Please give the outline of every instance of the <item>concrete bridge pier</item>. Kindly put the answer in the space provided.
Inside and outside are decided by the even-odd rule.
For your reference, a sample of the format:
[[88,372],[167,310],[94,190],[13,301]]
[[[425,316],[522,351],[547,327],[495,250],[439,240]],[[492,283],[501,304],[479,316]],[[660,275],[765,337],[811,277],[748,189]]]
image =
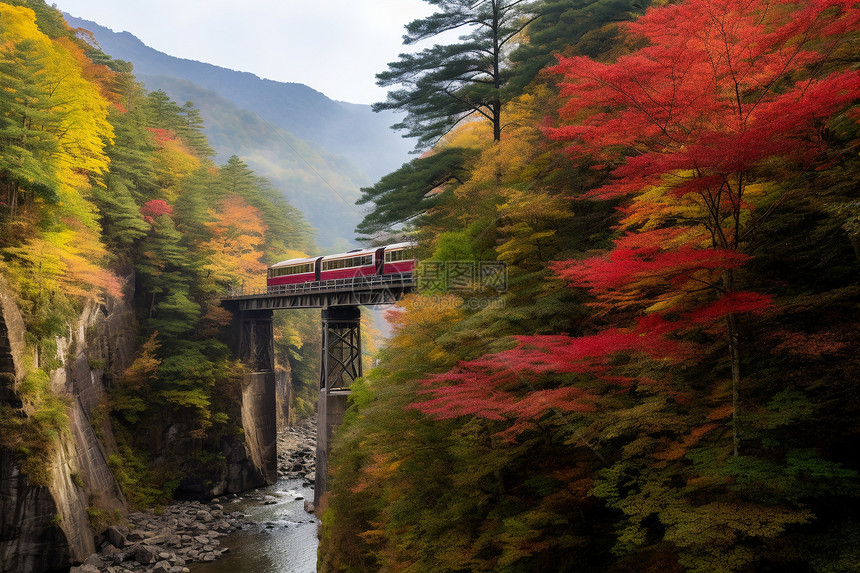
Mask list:
[[250,370],[243,382],[241,413],[245,444],[231,448],[227,456],[228,467],[227,492],[240,491],[275,483],[277,479],[277,435],[274,348],[272,310],[235,310],[228,341],[234,353]]
[[333,436],[334,429],[342,423],[348,404],[351,383],[362,375],[362,362],[360,328],[360,309],[356,306],[339,306],[321,309],[322,331],[320,386],[318,404],[316,473],[314,505],[318,506],[326,489],[329,446]]

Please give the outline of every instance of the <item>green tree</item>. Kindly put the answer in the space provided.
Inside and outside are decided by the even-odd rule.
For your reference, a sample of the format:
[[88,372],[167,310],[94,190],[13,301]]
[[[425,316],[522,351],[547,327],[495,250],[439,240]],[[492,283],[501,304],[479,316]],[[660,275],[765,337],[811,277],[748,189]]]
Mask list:
[[461,147],[450,147],[402,165],[401,168],[385,176],[372,187],[361,189],[363,195],[356,203],[360,205],[373,203],[372,209],[356,228],[356,233],[366,236],[363,240],[371,240],[375,235],[392,233],[395,227],[411,221],[415,223],[415,218],[425,213],[449,196],[452,185],[462,184],[467,177],[467,167],[470,161],[476,157],[478,150]]
[[220,188],[223,193],[237,194],[244,197],[255,189],[256,177],[253,171],[249,168],[247,164],[236,155],[232,155],[228,160],[226,164],[221,167],[219,172],[220,176]]
[[47,72],[42,61],[46,57],[35,41],[24,39],[8,47],[0,48],[0,182],[6,189],[6,203],[13,218],[20,199],[19,194],[24,191],[31,197],[40,197],[56,201],[58,184],[54,157],[59,147],[58,131],[60,127],[59,114],[55,113],[51,102]]
[[140,213],[140,208],[134,200],[128,185],[120,178],[109,177],[106,188],[99,187],[95,188],[93,193],[100,211],[103,236],[112,247],[117,250],[126,249],[147,234],[149,226],[144,220]]
[[190,248],[206,241],[210,238],[210,233],[206,225],[213,220],[210,207],[216,203],[221,194],[213,191],[218,189],[218,175],[206,164],[183,179],[181,192],[173,205],[174,212],[176,213],[177,229],[183,235],[183,244]]
[[165,213],[152,218],[152,229],[140,244],[140,253],[136,261],[137,277],[139,287],[136,291],[139,298],[145,326],[149,332],[157,330],[166,339],[174,338],[193,330],[200,315],[200,305],[191,298],[191,286],[194,276],[193,256],[181,243],[182,236],[176,229],[173,219]]
[[146,108],[150,119],[153,123],[153,127],[170,130],[176,133],[182,130],[185,126],[185,120],[182,116],[182,108],[177,104],[162,90],[148,93],[146,97]]
[[179,132],[181,139],[201,157],[209,157],[215,154],[214,150],[209,145],[208,140],[203,132],[204,128],[204,121],[198,109],[194,107],[193,101],[188,101],[181,106],[179,110],[184,122]]
[[616,24],[633,19],[645,11],[651,2],[647,0],[542,0],[540,7],[540,17],[534,20],[524,32],[525,38],[510,55],[510,60],[514,67],[510,83],[511,89],[515,91],[523,89],[545,68],[555,63],[557,54],[572,52],[594,57],[618,50],[622,44]]
[[128,85],[123,97],[127,110],[114,109],[111,113],[110,120],[114,127],[116,136],[113,145],[109,145],[106,150],[111,161],[109,174],[105,177],[109,187],[113,181],[126,185],[136,201],[141,204],[155,196],[158,190],[155,180],[153,154],[156,148],[153,144],[151,133],[147,129],[149,123],[145,106],[145,95],[137,83]]
[[141,215],[139,205],[158,191],[154,181],[154,168],[151,155],[155,148],[150,141],[150,134],[146,129],[145,115],[142,109],[143,93],[138,84],[128,85],[122,97],[132,108],[122,111],[114,107],[108,117],[115,130],[115,141],[104,150],[110,159],[110,170],[104,177],[104,186],[94,186],[93,195],[100,214],[103,235],[106,243],[119,251],[128,250],[138,240],[147,234],[150,228]]
[[433,144],[463,121],[476,116],[482,117],[491,123],[494,140],[499,141],[504,124],[502,118],[503,104],[510,99],[508,87],[511,71],[506,59],[516,38],[535,16],[528,11],[532,4],[531,0],[426,0],[440,10],[425,18],[414,20],[405,27],[404,44],[409,45],[453,30],[468,30],[458,43],[446,45],[437,44],[414,54],[400,54],[398,61],[389,63],[387,71],[377,74],[377,84],[383,87],[403,86],[389,92],[386,101],[373,104],[373,111],[390,110],[405,111],[407,115],[402,122],[395,124],[392,128],[405,131],[405,137],[416,137],[419,150]]

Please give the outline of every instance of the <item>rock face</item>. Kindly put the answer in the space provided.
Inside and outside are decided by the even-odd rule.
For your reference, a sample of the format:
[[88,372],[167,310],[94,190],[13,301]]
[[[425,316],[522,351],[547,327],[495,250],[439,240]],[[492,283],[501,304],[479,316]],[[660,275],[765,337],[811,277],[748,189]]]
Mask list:
[[[223,438],[220,445],[226,463],[220,471],[203,475],[189,476],[184,479],[174,495],[179,499],[194,500],[206,500],[229,493],[236,493],[275,483],[277,476],[276,456],[277,438],[274,403],[275,403],[275,372],[256,372],[244,375],[239,415],[243,430],[242,435]],[[178,441],[172,443],[167,439],[162,449],[172,446],[174,453],[189,448]],[[187,431],[178,431],[179,434],[187,435]]]
[[45,571],[58,568],[69,563],[71,551],[67,535],[62,529],[51,524],[51,520],[57,513],[57,505],[48,487],[32,487],[27,478],[21,471],[13,453],[0,448],[0,571],[7,572]]
[[[57,339],[58,357],[64,366],[51,372],[51,391],[69,399],[68,415],[70,423],[69,434],[58,437],[51,466],[50,483],[46,486],[34,486],[23,472],[14,452],[0,448],[0,572],[28,573],[58,569],[83,560],[95,551],[95,533],[90,524],[90,512],[127,513],[127,504],[107,464],[108,454],[113,442],[109,427],[100,429],[105,441],[97,439],[90,417],[105,393],[104,371],[127,367],[133,353],[134,325],[130,308],[121,301],[109,301],[107,305],[87,304],[76,324],[70,325],[68,337]],[[21,405],[14,388],[24,375],[24,324],[14,298],[0,277],[0,401],[19,409]]]
[[276,455],[277,441],[277,426],[274,407],[276,396],[275,372],[260,372],[247,375],[247,382],[243,391],[242,420],[250,467],[236,467],[235,473],[227,477],[233,478],[227,484],[227,492],[236,492],[274,483],[277,479]]
[[[57,438],[50,463],[51,477],[47,486],[34,486],[23,472],[17,454],[0,446],[0,573],[40,573],[79,564],[95,552],[106,531],[95,531],[89,520],[94,516],[107,516],[111,519],[128,514],[128,506],[106,460],[118,451],[109,422],[100,422],[95,414],[106,398],[106,387],[130,365],[134,357],[137,328],[132,305],[122,300],[108,300],[103,304],[87,303],[75,324],[68,325],[68,334],[57,339],[57,357],[63,366],[50,372],[50,390],[68,401],[69,432]],[[289,387],[289,372],[269,370],[246,375],[240,401],[231,417],[241,421],[243,431],[218,443],[226,461],[222,470],[194,477],[185,487],[186,498],[208,499],[226,493],[240,492],[276,482],[278,476],[276,403],[277,387]],[[11,406],[18,415],[27,416],[16,389],[25,375],[25,363],[54,357],[41,357],[25,345],[25,326],[14,295],[0,275],[0,405]],[[177,420],[157,436],[152,436],[154,455],[182,452],[194,445],[182,420]]]
[[[285,385],[286,372],[275,370],[271,310],[255,311],[235,311],[227,333],[227,342],[236,357],[240,359],[250,371],[243,376],[240,404],[236,405],[236,410],[228,412],[232,420],[241,420],[242,436],[224,437],[219,445],[225,461],[219,476],[208,470],[207,475],[190,476],[183,480],[175,495],[181,499],[207,499],[227,493],[235,493],[274,483],[277,479],[277,424],[276,401],[278,384]],[[183,451],[178,443],[180,449],[172,448],[174,452]]]
[[288,431],[291,425],[290,410],[290,406],[292,399],[292,375],[289,369],[289,364],[283,365],[279,364],[276,369],[275,376],[275,383],[276,399],[275,410],[277,431],[279,435],[283,432]]
[[10,404],[14,407],[21,407],[20,401],[15,393],[15,383],[23,377],[24,373],[21,364],[24,351],[24,329],[22,317],[1,275],[0,278],[0,403]]

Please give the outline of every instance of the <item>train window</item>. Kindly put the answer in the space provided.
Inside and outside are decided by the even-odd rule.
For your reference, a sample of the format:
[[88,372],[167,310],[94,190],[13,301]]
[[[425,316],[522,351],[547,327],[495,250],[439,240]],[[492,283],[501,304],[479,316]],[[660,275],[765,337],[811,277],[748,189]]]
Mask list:
[[395,262],[399,261],[413,259],[411,249],[399,249],[401,250],[387,251],[385,253],[385,262]]
[[313,272],[313,263],[303,263],[305,264],[292,265],[268,270],[268,274],[269,278]]
[[373,255],[362,255],[362,256],[324,261],[322,265],[322,270],[332,270],[355,267],[373,264]]

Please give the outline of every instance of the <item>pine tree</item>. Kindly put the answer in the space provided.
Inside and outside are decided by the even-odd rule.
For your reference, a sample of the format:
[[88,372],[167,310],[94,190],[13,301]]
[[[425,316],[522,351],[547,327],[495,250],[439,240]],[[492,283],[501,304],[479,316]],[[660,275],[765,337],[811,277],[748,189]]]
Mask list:
[[179,135],[188,146],[196,152],[199,157],[210,157],[215,154],[214,150],[210,147],[204,132],[205,125],[199,110],[194,107],[194,102],[188,101],[180,107],[180,113],[184,120],[184,124],[180,130]]
[[47,75],[43,62],[45,55],[33,40],[21,40],[13,45],[0,49],[0,181],[6,189],[6,202],[10,216],[14,217],[22,191],[29,196],[56,201],[58,184],[55,160],[59,145],[60,114],[54,111],[54,105],[51,101]]
[[426,0],[440,10],[426,18],[415,20],[407,25],[403,41],[407,46],[452,30],[468,30],[459,43],[433,46],[415,54],[400,54],[400,60],[388,64],[390,69],[377,75],[377,84],[383,87],[398,85],[403,87],[389,92],[387,100],[373,105],[374,111],[389,110],[405,111],[407,115],[403,121],[394,125],[394,129],[405,131],[404,137],[417,137],[417,149],[433,144],[456,126],[470,118],[481,117],[491,123],[494,140],[499,141],[504,124],[502,119],[503,105],[510,97],[506,88],[511,74],[506,58],[516,38],[534,17],[528,11],[531,6],[530,0],[489,0],[478,2],[470,0]]
[[450,195],[451,185],[462,184],[466,177],[467,165],[477,154],[476,150],[459,147],[450,147],[411,161],[395,171],[381,178],[377,184],[369,188],[362,188],[362,197],[356,202],[359,206],[373,202],[372,209],[356,228],[356,233],[366,236],[365,240],[370,240],[376,235],[392,234],[395,228],[409,222],[416,223],[415,219],[430,210]]

